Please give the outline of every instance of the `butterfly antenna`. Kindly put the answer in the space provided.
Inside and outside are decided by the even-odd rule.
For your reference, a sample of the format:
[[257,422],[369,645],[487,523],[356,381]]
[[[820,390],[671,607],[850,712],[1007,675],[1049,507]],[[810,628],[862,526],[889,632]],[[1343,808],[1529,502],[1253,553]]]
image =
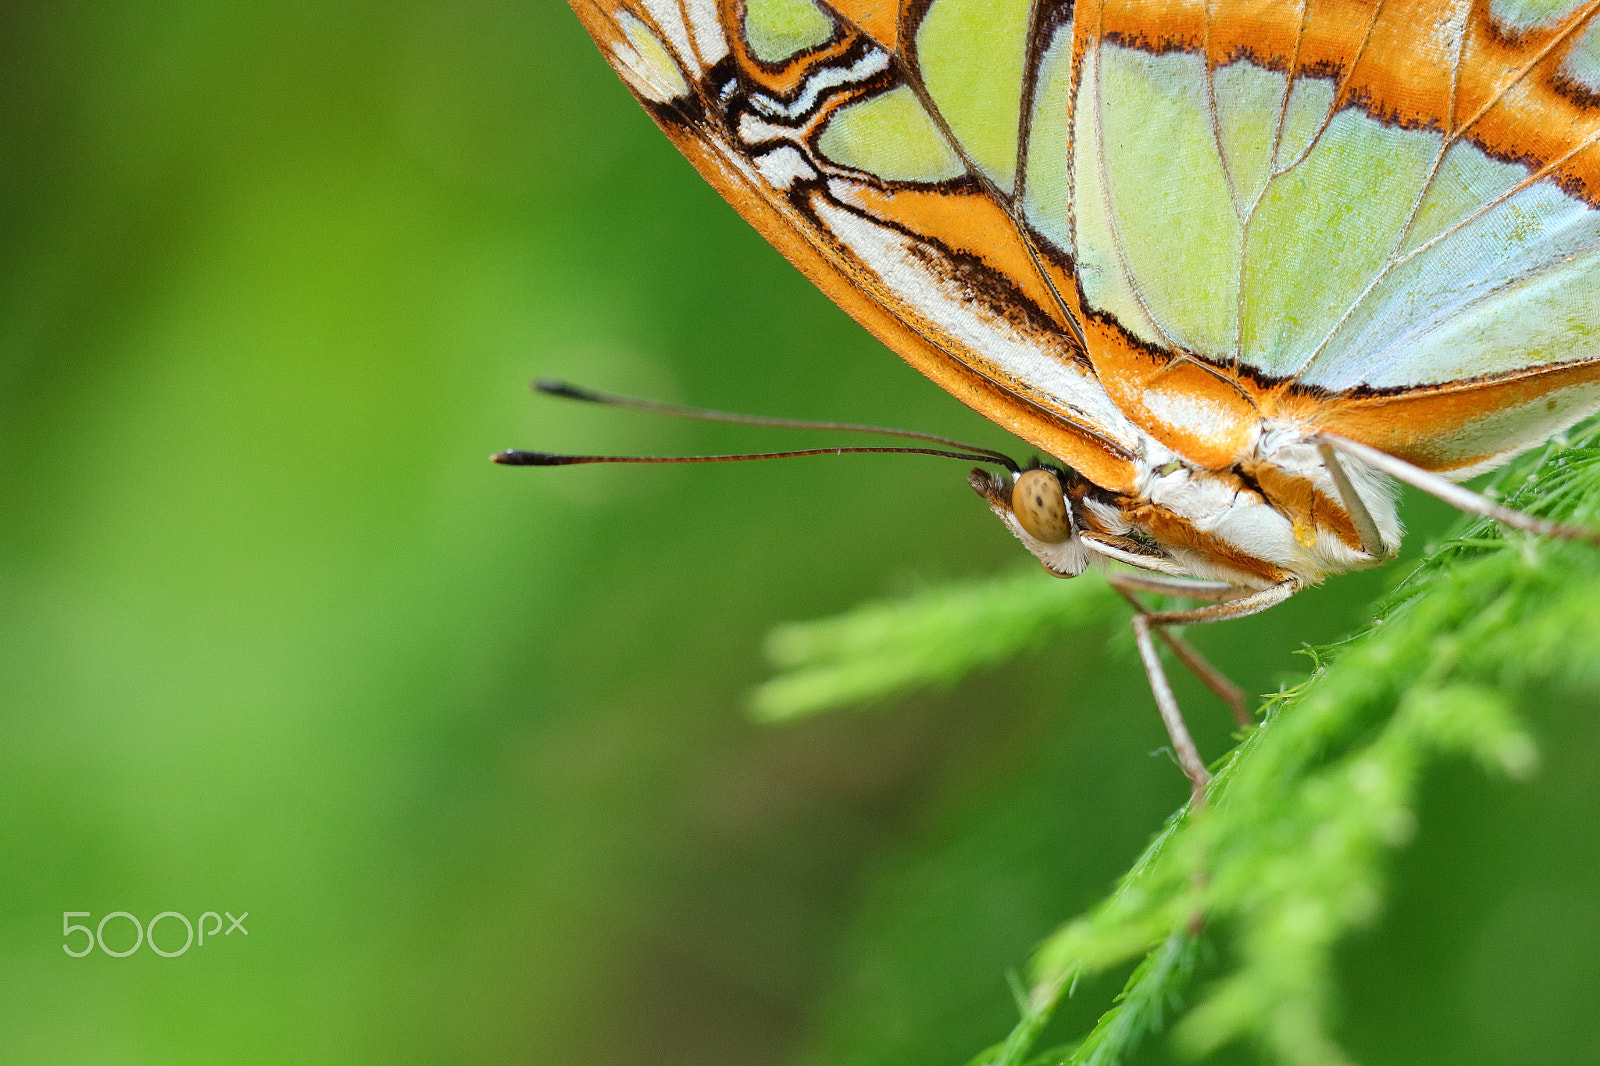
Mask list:
[[922,454],[1004,466],[1014,473],[1018,472],[1016,465],[1007,458],[982,453],[912,447],[884,447],[850,446],[773,452],[697,456],[618,456],[582,455],[522,450],[508,450],[491,455],[491,461],[502,465],[519,466],[558,466],[609,463],[613,464],[706,463],[749,461],[829,455],[862,454]]
[[[698,420],[767,427],[864,433],[922,441],[945,446],[956,451],[909,448],[833,448],[747,455],[684,458],[670,461],[737,461],[745,459],[824,454],[895,453],[943,455],[999,465],[1016,474],[1020,467],[1005,454],[982,446],[934,435],[861,424],[791,419],[734,413],[687,406],[603,392],[552,379],[538,379],[531,384],[535,391],[560,398]],[[586,461],[624,461],[622,457],[589,457]],[[516,465],[561,465],[552,463],[529,463]]]

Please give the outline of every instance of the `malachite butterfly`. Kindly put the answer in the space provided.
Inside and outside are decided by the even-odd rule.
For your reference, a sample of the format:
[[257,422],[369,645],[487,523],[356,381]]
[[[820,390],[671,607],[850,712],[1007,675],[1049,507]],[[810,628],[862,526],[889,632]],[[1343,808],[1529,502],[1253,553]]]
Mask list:
[[1600,0],[743,0],[570,0],[607,59],[678,148],[742,215],[847,312],[943,389],[1060,462],[1060,468],[972,478],[991,508],[1050,571],[1071,577],[1097,555],[1155,573],[1121,584],[1217,601],[1190,612],[1135,616],[1135,629],[1169,728],[1176,715],[1151,640],[1163,624],[1250,614],[1334,573],[1373,565],[1394,554],[1401,536],[1387,474],[1482,511],[1490,505],[1455,485],[1600,408]]

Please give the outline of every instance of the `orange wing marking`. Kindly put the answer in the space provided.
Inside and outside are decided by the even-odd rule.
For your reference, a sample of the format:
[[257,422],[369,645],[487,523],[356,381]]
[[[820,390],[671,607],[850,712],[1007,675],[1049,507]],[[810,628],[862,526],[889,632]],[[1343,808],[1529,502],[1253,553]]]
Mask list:
[[1507,375],[1490,381],[1459,382],[1392,395],[1346,397],[1320,421],[1307,423],[1363,443],[1425,470],[1443,472],[1474,469],[1505,450],[1497,447],[1452,451],[1450,429],[1476,424],[1513,408],[1528,408],[1564,389],[1589,386],[1596,380],[1595,363],[1560,365]]
[[[1568,18],[1565,23],[1551,31],[1548,40],[1528,58],[1520,61],[1520,69],[1515,69],[1511,76],[1498,85],[1491,88],[1474,113],[1459,129],[1463,132],[1485,117],[1510,89],[1522,83],[1529,73],[1561,44],[1569,39],[1600,7],[1600,3],[1591,3]],[[1484,11],[1484,24],[1476,27],[1482,38],[1477,42],[1485,52],[1499,51],[1503,54],[1511,50],[1504,45],[1495,50],[1492,43],[1497,35],[1487,26],[1488,14]],[[1494,65],[1486,60],[1473,66],[1476,70],[1486,70]]]
[[854,28],[871,39],[883,49],[891,54],[898,52],[900,44],[900,30],[903,14],[899,0],[822,0],[824,6],[830,9],[836,18]]
[[[1555,84],[1563,44],[1568,46],[1580,30],[1591,22],[1600,5],[1591,3],[1550,34],[1549,39],[1533,51],[1511,78],[1487,96],[1462,129],[1472,131],[1473,140],[1496,158],[1522,160],[1531,169],[1560,157],[1566,157],[1556,171],[1558,184],[1570,195],[1579,196],[1592,206],[1600,206],[1600,170],[1592,159],[1580,161],[1580,155],[1566,151],[1573,140],[1600,128],[1600,109],[1578,103],[1560,92]],[[1486,54],[1482,62],[1466,64],[1468,75],[1479,75],[1495,52],[1508,47],[1483,29],[1475,42]],[[1466,89],[1481,91],[1481,86],[1469,82]],[[1547,68],[1548,77],[1535,76]]]

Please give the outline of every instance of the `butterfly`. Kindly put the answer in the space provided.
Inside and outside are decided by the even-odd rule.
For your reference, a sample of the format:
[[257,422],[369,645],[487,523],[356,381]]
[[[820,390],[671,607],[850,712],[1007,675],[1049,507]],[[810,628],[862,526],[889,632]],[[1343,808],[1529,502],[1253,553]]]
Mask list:
[[[1053,460],[1031,469],[973,473],[972,485],[1009,530],[1055,575],[1077,576],[1096,558],[1129,564],[1111,579],[1133,603],[1139,651],[1185,771],[1198,791],[1207,776],[1172,697],[1154,642],[1162,640],[1238,711],[1243,697],[1165,627],[1254,614],[1333,574],[1382,564],[1400,545],[1392,478],[1533,532],[1593,536],[1504,509],[1458,485],[1600,408],[1600,0],[570,0],[607,60],[676,146],[737,211],[849,314],[933,382]],[[1189,611],[1150,612],[1137,599],[1145,591],[1203,602]]]

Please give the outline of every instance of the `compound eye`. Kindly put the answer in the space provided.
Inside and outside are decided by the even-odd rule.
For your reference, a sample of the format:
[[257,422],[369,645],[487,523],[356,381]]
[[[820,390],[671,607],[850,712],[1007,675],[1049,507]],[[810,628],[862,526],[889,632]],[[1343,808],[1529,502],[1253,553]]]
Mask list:
[[1012,489],[1012,511],[1022,528],[1039,541],[1054,544],[1067,542],[1073,535],[1070,515],[1060,480],[1053,472],[1043,469],[1030,469],[1019,475]]

